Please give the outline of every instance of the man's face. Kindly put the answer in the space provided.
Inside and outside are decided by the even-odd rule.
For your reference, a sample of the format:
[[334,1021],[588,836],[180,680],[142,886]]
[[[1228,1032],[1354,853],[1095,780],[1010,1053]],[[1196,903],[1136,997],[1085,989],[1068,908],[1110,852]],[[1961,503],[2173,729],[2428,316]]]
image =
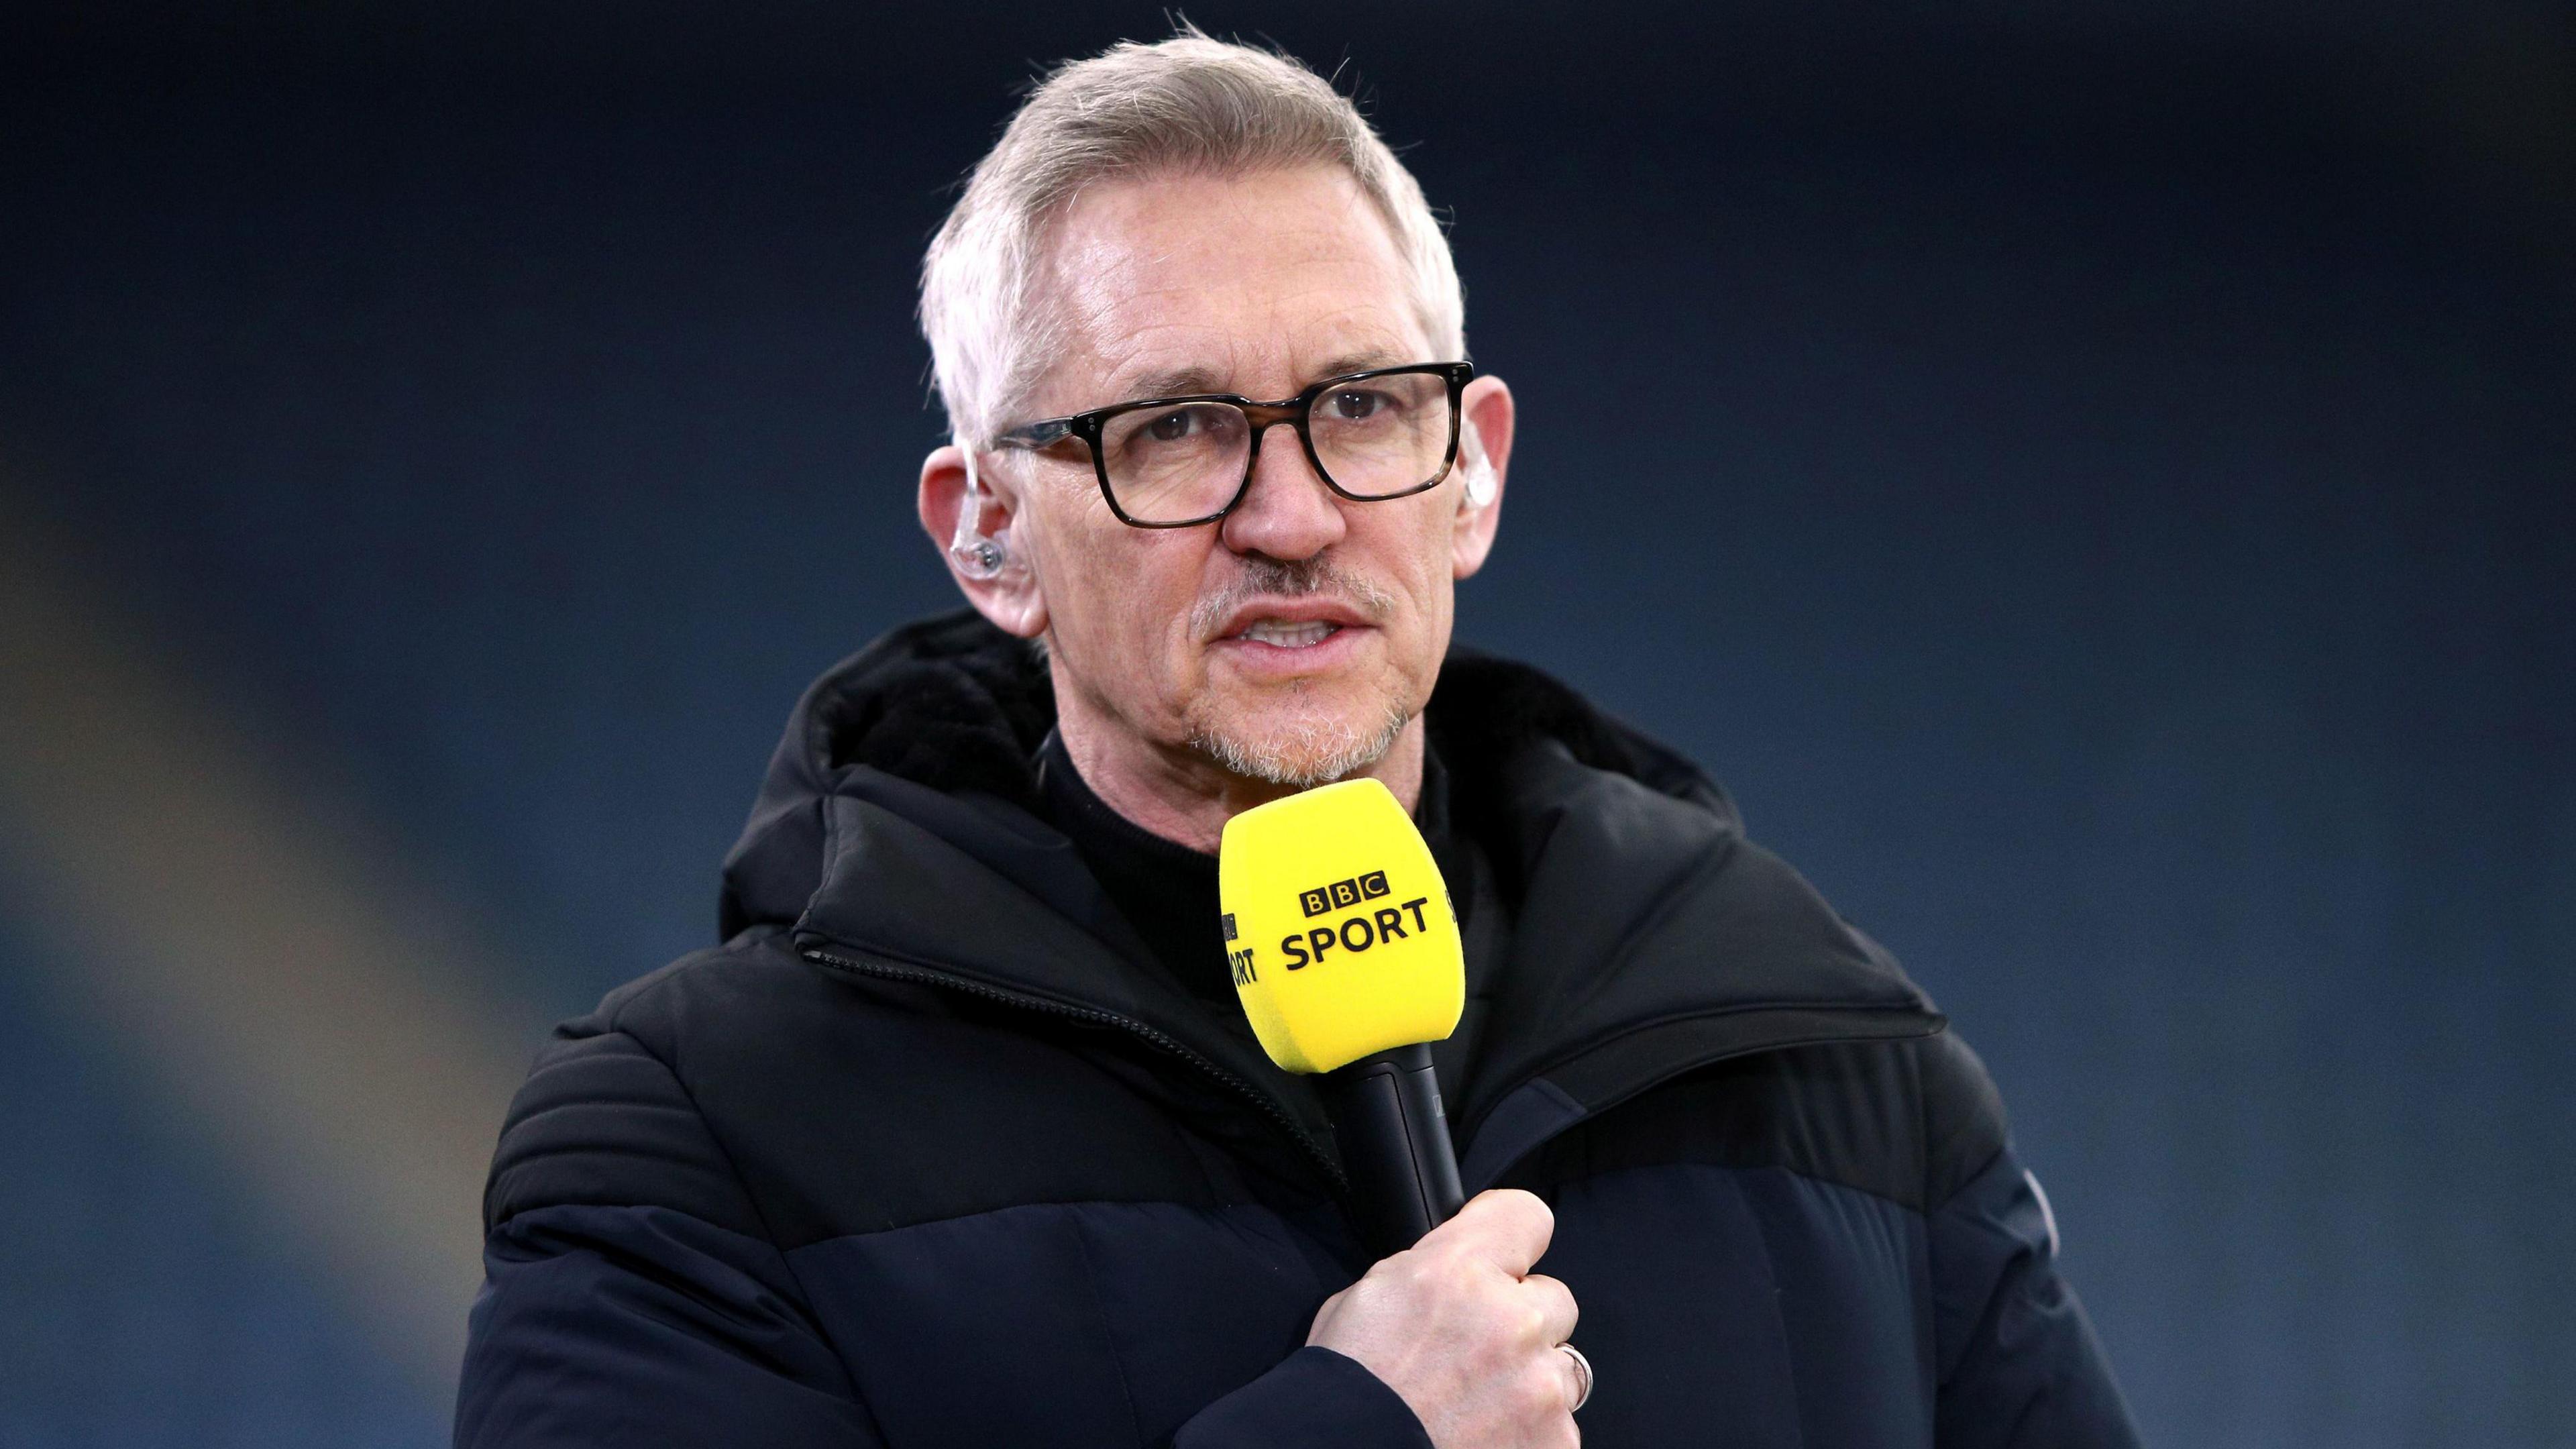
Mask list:
[[[1234,774],[1302,786],[1371,764],[1427,700],[1451,634],[1454,580],[1473,564],[1460,553],[1459,480],[1410,497],[1357,504],[1334,495],[1312,469],[1290,428],[1266,433],[1246,496],[1221,523],[1165,530],[1132,528],[1113,517],[1078,446],[1047,456],[995,457],[1022,494],[1012,540],[1042,598],[1058,686],[1081,697],[1061,702],[1152,748],[1192,753]],[[1222,178],[1177,176],[1100,186],[1084,192],[1052,233],[1050,298],[1069,345],[1031,400],[1026,417],[1056,416],[1148,396],[1227,392],[1264,400],[1287,397],[1337,372],[1436,359],[1410,304],[1406,271],[1387,229],[1354,183],[1332,168]]]

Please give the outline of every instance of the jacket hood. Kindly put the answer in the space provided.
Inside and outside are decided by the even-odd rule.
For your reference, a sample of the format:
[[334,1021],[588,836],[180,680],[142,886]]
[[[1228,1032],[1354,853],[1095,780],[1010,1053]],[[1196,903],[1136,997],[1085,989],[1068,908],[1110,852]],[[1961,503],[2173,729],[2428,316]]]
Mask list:
[[[1005,635],[970,609],[961,608],[896,628],[828,670],[802,696],[773,755],[748,824],[724,863],[719,932],[726,939],[757,923],[791,923],[803,913],[822,873],[823,837],[817,806],[864,768],[948,794],[970,793],[1031,809],[1040,794],[1034,759],[1056,716],[1047,670],[1034,647]],[[1456,645],[1447,657],[1425,720],[1434,744],[1456,780],[1480,782],[1533,742],[1550,741],[1578,762],[1696,807],[1730,834],[1741,830],[1737,810],[1725,793],[1687,758],[1595,709],[1571,689],[1533,668]],[[1472,791],[1458,798],[1470,829],[1495,823]]]
[[[1793,870],[1746,839],[1727,795],[1685,757],[1599,711],[1568,687],[1530,667],[1461,647],[1446,658],[1425,722],[1448,773],[1451,821],[1489,856],[1513,923],[1502,969],[1510,983],[1451,1113],[1465,1130],[1469,1187],[1491,1179],[1538,1140],[1692,1065],[1749,1050],[1834,1039],[1929,1035],[1942,1019],[1885,952],[1841,920]],[[726,938],[755,926],[792,928],[801,947],[816,943],[955,976],[971,987],[1151,1020],[1172,1015],[1130,932],[1071,859],[1071,844],[1040,819],[1035,756],[1056,715],[1047,670],[1034,651],[964,608],[897,628],[827,672],[803,696],[778,747],[744,833],[725,861],[721,919]]]
[[803,914],[822,877],[825,845],[822,802],[847,788],[860,771],[882,774],[949,795],[969,792],[1024,806],[1037,798],[1036,751],[1054,721],[1055,707],[1046,670],[1029,644],[1010,638],[969,609],[963,608],[895,628],[825,672],[801,696],[772,757],[746,827],[724,862],[719,931],[726,940],[752,925],[792,923]]

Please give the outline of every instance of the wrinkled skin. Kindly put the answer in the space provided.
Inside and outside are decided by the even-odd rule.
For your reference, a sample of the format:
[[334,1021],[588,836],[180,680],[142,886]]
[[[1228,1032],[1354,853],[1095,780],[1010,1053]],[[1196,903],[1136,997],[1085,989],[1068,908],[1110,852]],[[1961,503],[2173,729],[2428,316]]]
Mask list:
[[[1326,777],[1374,775],[1410,807],[1418,794],[1422,754],[1421,716],[1450,637],[1456,583],[1481,567],[1493,543],[1512,436],[1513,399],[1499,379],[1478,377],[1464,397],[1467,431],[1494,473],[1496,502],[1464,508],[1461,470],[1425,494],[1382,502],[1350,503],[1329,491],[1284,426],[1267,434],[1247,496],[1221,523],[1166,531],[1130,528],[1110,514],[1079,443],[1041,454],[995,450],[978,455],[983,531],[1006,534],[1012,562],[997,579],[957,578],[968,598],[1005,631],[1047,641],[1064,742],[1088,784],[1120,813],[1163,836],[1211,851],[1229,815]],[[1220,390],[1266,400],[1293,395],[1318,378],[1360,367],[1440,360],[1415,315],[1395,241],[1356,185],[1334,168],[1223,177],[1172,174],[1086,189],[1051,230],[1046,296],[1068,345],[1007,426],[1151,395]],[[964,456],[952,445],[926,459],[918,491],[922,523],[944,554],[967,496]],[[1340,627],[1319,645],[1287,649],[1241,637],[1246,624],[1321,619]],[[1260,760],[1273,779],[1239,768]]]

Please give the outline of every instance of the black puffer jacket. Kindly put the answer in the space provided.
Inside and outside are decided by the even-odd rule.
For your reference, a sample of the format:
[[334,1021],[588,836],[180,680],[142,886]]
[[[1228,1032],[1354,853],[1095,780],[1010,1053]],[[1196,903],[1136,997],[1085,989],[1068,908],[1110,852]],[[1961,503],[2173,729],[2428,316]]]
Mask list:
[[[559,1030],[509,1114],[487,1193],[488,1283],[474,1310],[456,1437],[467,1446],[1412,1445],[1427,1441],[1405,1404],[1357,1363],[1301,1344],[1316,1307],[1367,1267],[1345,1216],[1329,1125],[1306,1084],[1271,1067],[1241,1021],[1156,968],[1063,837],[1036,816],[1031,758],[1053,715],[1044,675],[1022,648],[964,614],[901,629],[823,677],[801,705],[726,876],[724,943],[639,980]],[[1580,1420],[1588,1445],[2123,1445],[2134,1437],[2092,1334],[2055,1266],[2055,1233],[1982,1068],[1885,953],[1843,923],[1785,864],[1743,840],[1730,805],[1697,770],[1531,670],[1456,652],[1427,714],[1460,831],[1481,861],[1462,905],[1487,995],[1438,1059],[1469,1189],[1518,1184],[1550,1200],[1559,1226],[1543,1267],[1573,1287],[1600,1385]]]

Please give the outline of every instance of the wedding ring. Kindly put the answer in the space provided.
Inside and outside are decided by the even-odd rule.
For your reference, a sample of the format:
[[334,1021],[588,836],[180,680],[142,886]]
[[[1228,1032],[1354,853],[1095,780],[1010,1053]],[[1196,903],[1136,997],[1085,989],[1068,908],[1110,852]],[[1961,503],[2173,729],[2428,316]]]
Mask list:
[[1580,1411],[1593,1392],[1595,1380],[1594,1370],[1587,1357],[1567,1341],[1554,1345],[1571,1359],[1579,1371],[1581,1382],[1580,1392],[1569,1408],[1569,1412]]

